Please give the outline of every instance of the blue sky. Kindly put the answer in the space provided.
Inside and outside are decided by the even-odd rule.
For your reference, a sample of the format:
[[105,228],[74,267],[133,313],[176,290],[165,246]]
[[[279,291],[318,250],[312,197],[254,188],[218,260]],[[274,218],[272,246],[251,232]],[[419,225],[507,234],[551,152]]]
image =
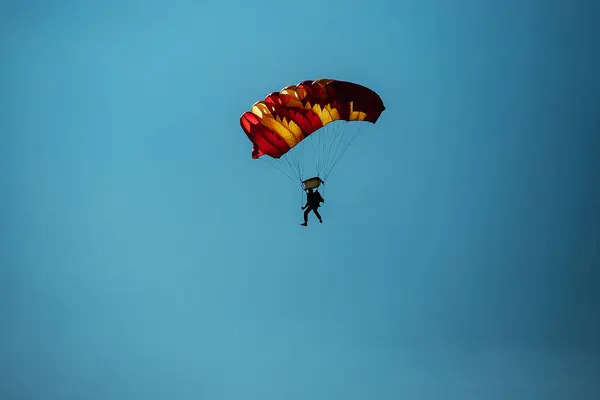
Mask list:
[[[4,399],[238,399],[433,399],[594,399],[600,397],[600,351],[599,294],[600,191],[597,185],[600,89],[597,20],[599,6],[590,1],[541,0],[488,2],[470,0],[249,2],[147,1],[29,1],[3,1],[0,6],[0,122],[2,182],[0,241],[0,397]],[[379,92],[388,110],[347,152],[328,180],[322,212],[325,223],[301,227],[300,189],[265,162],[250,159],[251,145],[239,125],[239,116],[260,98],[289,84],[324,77],[359,82]]]

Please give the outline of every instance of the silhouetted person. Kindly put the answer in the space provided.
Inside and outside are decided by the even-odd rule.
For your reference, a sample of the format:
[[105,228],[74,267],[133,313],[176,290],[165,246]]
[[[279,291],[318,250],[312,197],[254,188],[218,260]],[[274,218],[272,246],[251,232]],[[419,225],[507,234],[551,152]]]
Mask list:
[[320,208],[320,203],[324,203],[324,199],[318,191],[314,192],[312,188],[309,188],[307,192],[307,201],[306,205],[301,208],[306,211],[304,211],[304,223],[300,224],[307,227],[308,215],[312,210],[317,217],[320,223],[322,223],[322,219],[318,211],[319,206]]

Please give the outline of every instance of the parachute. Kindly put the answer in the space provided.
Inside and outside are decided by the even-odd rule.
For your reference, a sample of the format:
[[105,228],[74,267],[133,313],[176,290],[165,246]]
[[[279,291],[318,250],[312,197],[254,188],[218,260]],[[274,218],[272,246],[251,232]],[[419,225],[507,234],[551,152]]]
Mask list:
[[[240,125],[252,144],[252,159],[263,159],[267,155],[272,165],[289,178],[302,183],[303,188],[317,187],[326,180],[338,161],[356,138],[362,133],[365,123],[375,124],[385,109],[382,99],[375,91],[356,83],[331,79],[320,79],[312,81],[307,80],[295,85],[286,86],[281,91],[271,93],[262,100],[253,104],[250,110],[243,113],[240,118]],[[306,179],[307,165],[313,165],[312,178]],[[349,125],[357,129],[348,129]]]

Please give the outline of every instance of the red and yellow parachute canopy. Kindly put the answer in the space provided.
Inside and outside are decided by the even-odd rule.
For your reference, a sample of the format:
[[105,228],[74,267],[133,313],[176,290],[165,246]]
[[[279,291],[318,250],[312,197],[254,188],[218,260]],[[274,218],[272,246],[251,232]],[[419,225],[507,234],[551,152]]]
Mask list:
[[252,143],[252,157],[256,159],[264,155],[277,159],[284,155],[306,138],[326,125],[334,121],[362,121],[375,123],[385,109],[383,102],[379,95],[371,89],[355,83],[331,79],[319,79],[314,81],[307,80],[295,85],[287,86],[280,91],[269,94],[264,100],[256,102],[249,111],[242,114],[240,121],[242,128]]

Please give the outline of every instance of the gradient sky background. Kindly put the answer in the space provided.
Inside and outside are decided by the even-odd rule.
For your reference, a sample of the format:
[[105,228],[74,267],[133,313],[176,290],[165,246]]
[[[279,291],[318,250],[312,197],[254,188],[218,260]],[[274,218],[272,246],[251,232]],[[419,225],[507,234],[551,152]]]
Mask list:
[[[0,285],[0,398],[8,400],[204,399],[209,400],[588,399],[600,399],[600,291],[600,192],[598,182],[600,76],[598,1],[522,0],[491,2],[470,0],[246,2],[242,1],[15,1],[0,1],[1,268]],[[267,163],[250,159],[251,145],[239,125],[239,116],[261,97],[286,85],[322,77],[356,81],[377,90],[387,107],[380,120],[351,147],[332,174],[325,191],[324,223],[301,227],[300,190]]]

